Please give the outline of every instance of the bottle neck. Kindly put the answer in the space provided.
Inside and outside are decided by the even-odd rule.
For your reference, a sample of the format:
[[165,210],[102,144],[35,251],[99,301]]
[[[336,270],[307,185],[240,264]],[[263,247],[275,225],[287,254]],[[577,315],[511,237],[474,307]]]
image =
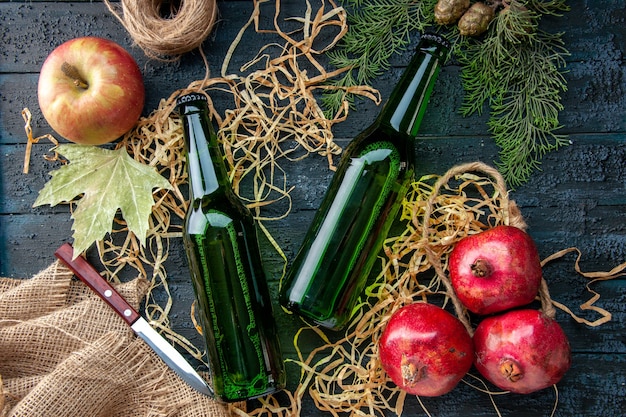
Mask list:
[[414,56],[393,91],[379,118],[380,123],[386,125],[395,131],[406,134],[412,137],[416,137],[438,74],[442,65],[447,58],[449,46],[446,40],[436,35],[428,35],[423,35]]
[[191,195],[191,199],[197,199],[215,192],[221,189],[226,190],[230,189],[230,182],[223,158],[218,146],[217,139],[208,116],[208,109],[205,102],[191,102],[180,105],[181,115],[183,122],[184,136],[187,155],[187,166]]

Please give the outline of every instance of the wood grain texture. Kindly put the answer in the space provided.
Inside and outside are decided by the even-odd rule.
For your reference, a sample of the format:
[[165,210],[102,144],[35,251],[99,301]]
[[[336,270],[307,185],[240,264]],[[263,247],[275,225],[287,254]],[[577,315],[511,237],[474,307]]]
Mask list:
[[[608,270],[626,260],[626,5],[623,0],[572,0],[566,17],[545,17],[543,27],[550,32],[563,31],[569,53],[564,73],[569,89],[563,93],[562,133],[569,135],[572,144],[545,156],[540,168],[527,183],[510,193],[521,208],[542,257],[572,246],[582,250],[582,271]],[[72,222],[67,206],[31,208],[39,191],[57,166],[42,159],[52,145],[43,142],[34,146],[30,174],[21,174],[26,139],[20,112],[26,106],[32,111],[34,134],[52,133],[38,109],[36,91],[39,68],[50,51],[65,40],[84,35],[105,36],[123,45],[137,60],[146,80],[146,115],[174,90],[204,77],[205,70],[198,52],[189,53],[172,64],[147,59],[101,2],[81,1],[0,2],[0,276],[28,278],[54,261],[54,250],[70,239]],[[573,367],[559,385],[556,417],[626,416],[626,334],[623,329],[626,318],[626,279],[595,283],[592,287],[602,295],[597,304],[613,313],[612,322],[593,328],[579,324],[563,312],[556,314],[571,342],[574,354]],[[488,112],[465,119],[457,112],[463,98],[459,66],[452,62],[442,70],[424,121],[416,148],[419,174],[442,173],[458,163],[480,160],[489,164],[497,160],[498,152],[486,127]],[[290,185],[294,185],[292,210],[287,218],[266,225],[290,261],[294,257],[332,175],[324,157],[313,156],[297,163],[283,164]],[[174,241],[166,264],[174,306],[170,318],[175,330],[200,344],[189,315],[193,296],[182,242]],[[253,5],[248,1],[219,1],[220,22],[213,35],[203,45],[212,74],[218,74],[229,44],[249,17]],[[544,268],[553,298],[587,319],[597,318],[593,312],[582,312],[577,308],[591,297],[585,289],[587,280],[574,272],[575,255],[568,255]],[[462,383],[451,393],[440,398],[422,399],[432,416],[497,416],[488,396]],[[493,398],[503,416],[550,416],[556,393],[549,389],[528,396],[508,395]],[[358,100],[347,121],[338,125],[333,133],[342,147],[377,116],[379,108],[367,100]],[[292,340],[300,325],[299,319],[283,313],[276,303],[275,310],[286,357],[296,358]],[[373,82],[386,99],[412,53],[408,52],[392,57],[392,68]],[[284,261],[264,242],[262,254],[275,301]],[[234,56],[230,68],[235,69],[252,57],[267,39],[248,32],[243,47]],[[305,2],[298,0],[283,0],[283,16],[302,15]],[[415,399],[408,399],[404,415],[426,415]],[[298,368],[288,362],[289,388],[297,385]],[[305,403],[302,416],[323,415],[310,400]],[[214,101],[220,112],[228,108],[229,100],[216,94]],[[318,341],[303,339],[304,351],[315,348]]]

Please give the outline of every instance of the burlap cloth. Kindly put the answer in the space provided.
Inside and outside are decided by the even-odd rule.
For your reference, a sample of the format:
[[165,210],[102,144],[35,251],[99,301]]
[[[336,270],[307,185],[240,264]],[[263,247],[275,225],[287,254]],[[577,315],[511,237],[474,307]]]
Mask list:
[[[228,416],[228,409],[191,389],[152,352],[108,306],[79,281],[58,261],[31,279],[0,278],[0,415],[32,417],[40,416],[51,417],[78,416],[82,417],[197,416]],[[149,286],[146,280],[138,278],[130,282],[118,285],[117,290],[137,309]]]

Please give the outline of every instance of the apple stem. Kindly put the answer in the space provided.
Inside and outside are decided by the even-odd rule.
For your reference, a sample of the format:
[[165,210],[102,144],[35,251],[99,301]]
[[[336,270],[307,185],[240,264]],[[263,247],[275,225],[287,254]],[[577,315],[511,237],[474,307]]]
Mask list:
[[490,275],[493,273],[493,269],[488,261],[481,259],[476,259],[471,266],[471,270],[474,276],[482,278]]
[[86,89],[88,88],[88,84],[81,76],[77,68],[74,66],[66,62],[64,62],[61,67],[62,72],[69,78],[71,78],[76,87]]

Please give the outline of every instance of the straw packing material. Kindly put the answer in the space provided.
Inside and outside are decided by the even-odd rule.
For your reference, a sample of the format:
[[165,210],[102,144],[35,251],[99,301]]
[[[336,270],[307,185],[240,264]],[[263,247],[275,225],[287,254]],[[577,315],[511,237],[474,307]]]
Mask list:
[[130,34],[133,40],[144,52],[150,58],[167,61],[176,60],[183,54],[199,47],[212,31],[216,21],[218,11],[216,0],[182,0],[178,1],[156,0],[122,0],[120,4],[113,4],[108,0],[104,0],[107,7],[118,19]]

